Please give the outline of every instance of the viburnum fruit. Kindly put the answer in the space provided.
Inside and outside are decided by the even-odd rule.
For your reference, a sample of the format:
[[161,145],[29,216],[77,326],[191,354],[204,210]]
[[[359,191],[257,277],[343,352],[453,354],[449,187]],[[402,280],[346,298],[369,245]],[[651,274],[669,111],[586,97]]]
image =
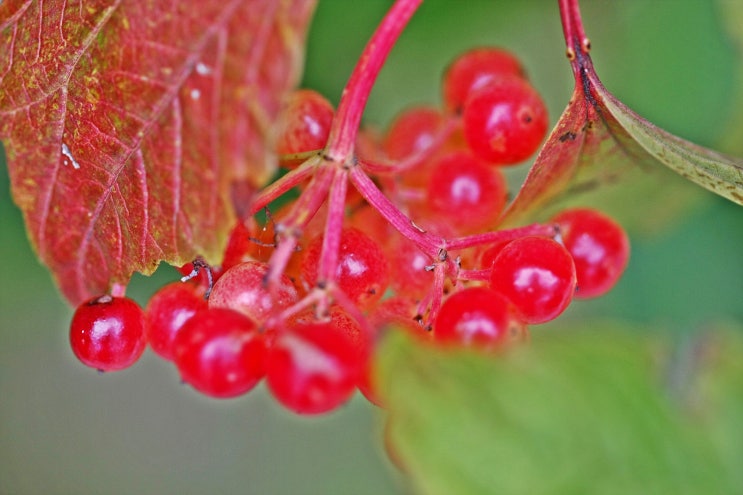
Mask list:
[[499,217],[507,199],[507,185],[502,173],[496,168],[486,166],[465,150],[449,153],[439,159],[433,169],[426,192],[426,202],[433,224],[447,224],[459,232],[470,232],[493,226]]
[[443,98],[445,107],[451,112],[460,112],[468,96],[476,90],[502,77],[516,77],[525,78],[525,72],[523,66],[516,56],[506,50],[495,47],[482,47],[472,49],[458,56],[445,71],[443,82]]
[[165,359],[173,360],[173,345],[175,337],[185,322],[197,312],[207,308],[207,303],[203,296],[204,292],[200,287],[188,283],[174,282],[163,287],[151,297],[145,310],[147,340],[152,350]]
[[368,349],[366,350],[351,338],[344,328],[337,327],[332,320],[325,322],[299,322],[289,327],[277,331],[268,353],[266,373],[267,384],[273,396],[285,407],[299,414],[317,414],[330,411],[347,401],[353,393],[363,370],[365,370],[368,362]]
[[576,285],[576,274],[574,262],[567,250],[561,244],[547,237],[528,236],[511,241],[502,249],[493,262],[490,283],[491,287],[505,296],[516,306],[527,323],[532,324],[544,323],[555,318],[566,309],[572,299]]
[[127,368],[138,360],[146,346],[144,314],[139,305],[129,298],[104,295],[87,301],[78,306],[73,316],[70,327],[70,341],[72,350],[78,359],[86,365],[102,371],[113,371]]
[[[320,94],[313,90],[304,89],[293,92],[289,97],[279,121],[279,128],[276,151],[281,156],[296,154],[323,149],[327,141],[334,112],[332,104]],[[303,159],[293,159],[284,157],[280,159],[282,165],[289,168],[293,168],[302,163]]]
[[525,160],[535,152],[544,138],[548,128],[548,116],[546,106],[536,90],[526,80],[515,77],[509,77],[495,80],[471,94],[465,104],[463,114],[464,135],[470,148],[475,155],[491,163],[499,165],[511,165]]
[[184,381],[202,393],[215,398],[231,398],[244,394],[253,388],[264,375],[265,343],[254,322],[242,314],[226,308],[210,308],[195,314],[185,323],[175,337],[174,346],[174,361]]
[[[340,246],[335,276],[335,280],[342,291],[361,309],[370,307],[382,297],[389,281],[388,264],[383,252],[376,242],[358,229],[352,228],[344,228],[341,233]],[[317,237],[308,245],[302,261],[302,273],[304,278],[308,283],[313,284],[317,283],[318,270],[323,243],[323,237]]]
[[509,341],[519,339],[526,331],[526,323],[513,303],[500,293],[488,287],[471,287],[457,291],[445,300],[438,314],[433,327],[434,340],[440,343],[475,347],[488,350],[497,348]]
[[269,316],[297,302],[298,294],[290,279],[285,274],[280,277],[275,287],[269,288],[266,283],[266,278],[268,271],[268,265],[257,261],[249,261],[234,266],[225,272],[215,284],[209,299],[209,307],[214,308],[220,307],[229,308],[244,314],[259,324],[263,323]]
[[604,295],[616,284],[627,266],[630,248],[628,236],[622,227],[611,218],[595,210],[586,208],[579,208],[563,211],[552,220],[559,225],[563,243],[573,259],[576,267],[577,285],[576,298],[590,298]]
[[388,157],[394,160],[402,160],[431,146],[444,124],[444,117],[438,109],[425,106],[420,106],[407,109],[396,117],[388,130],[383,143],[383,147]]

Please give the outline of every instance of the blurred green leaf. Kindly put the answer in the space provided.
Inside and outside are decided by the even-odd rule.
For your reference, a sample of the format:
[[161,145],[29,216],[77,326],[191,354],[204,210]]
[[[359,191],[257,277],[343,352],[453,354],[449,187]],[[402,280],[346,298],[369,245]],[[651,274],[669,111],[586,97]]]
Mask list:
[[[698,341],[666,340],[645,336],[605,322],[577,331],[556,331],[541,335],[529,345],[497,356],[431,348],[394,334],[385,344],[379,365],[380,379],[389,411],[387,434],[393,457],[399,460],[421,494],[620,494],[635,493],[682,494],[741,493],[741,443],[739,421],[743,413],[743,345],[739,334],[715,334]],[[714,349],[714,356],[701,351]]]

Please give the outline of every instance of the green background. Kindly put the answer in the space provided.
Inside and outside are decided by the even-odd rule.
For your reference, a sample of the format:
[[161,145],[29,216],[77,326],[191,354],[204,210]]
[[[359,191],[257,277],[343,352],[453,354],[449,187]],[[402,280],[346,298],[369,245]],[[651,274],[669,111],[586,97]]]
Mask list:
[[[359,397],[338,412],[319,418],[299,418],[282,411],[262,388],[242,399],[221,402],[205,399],[179,383],[175,370],[148,351],[132,370],[102,376],[81,366],[70,353],[66,334],[71,311],[58,294],[47,271],[39,265],[26,239],[20,213],[11,201],[4,157],[0,166],[0,271],[5,282],[0,285],[0,494],[176,493],[345,494],[405,493],[406,484],[385,459],[381,446],[382,415]],[[593,43],[595,65],[606,86],[632,108],[667,130],[713,148],[727,138],[728,152],[743,140],[741,130],[729,122],[743,107],[735,98],[741,60],[723,29],[723,2],[680,0],[584,1],[585,24]],[[563,320],[613,317],[649,323],[660,329],[687,331],[717,320],[743,320],[743,218],[740,207],[702,192],[693,209],[655,227],[653,232],[634,235],[632,261],[624,278],[610,295],[600,300],[573,304]],[[533,81],[547,100],[553,124],[566,104],[572,89],[571,73],[566,62],[556,2],[544,0],[498,1],[472,0],[426,1],[394,50],[369,101],[366,123],[381,126],[407,104],[438,102],[441,71],[454,55],[473,45],[501,44],[521,55]],[[378,0],[321,0],[310,36],[305,83],[336,101],[361,49],[390,2]],[[161,269],[152,279],[134,278],[131,295],[144,304],[155,288],[176,277],[173,270]],[[697,197],[694,187],[685,194]]]

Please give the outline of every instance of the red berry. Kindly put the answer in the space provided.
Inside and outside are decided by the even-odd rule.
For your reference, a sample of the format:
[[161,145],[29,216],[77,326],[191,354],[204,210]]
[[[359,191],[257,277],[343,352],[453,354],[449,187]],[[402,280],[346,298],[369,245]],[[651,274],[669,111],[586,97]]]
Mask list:
[[434,324],[433,331],[434,338],[437,342],[477,347],[483,349],[494,349],[511,340],[519,338],[526,332],[526,326],[516,307],[504,296],[495,290],[485,287],[472,287],[458,291],[447,298],[441,307]]
[[589,209],[571,209],[559,214],[552,220],[559,224],[563,242],[575,262],[577,281],[577,289],[575,297],[580,298],[598,297],[608,292],[617,282],[627,266],[630,248],[628,236],[622,227],[609,217],[597,211]]
[[466,233],[493,226],[499,217],[507,199],[507,187],[505,179],[499,169],[484,165],[467,152],[452,152],[441,158],[434,167],[426,193],[426,203],[432,216],[431,221],[435,223],[449,224],[460,233]]
[[145,310],[147,340],[152,350],[165,359],[172,360],[174,356],[173,351],[174,340],[184,323],[197,312],[207,308],[207,303],[203,296],[204,291],[192,284],[176,282],[165,286],[151,297]]
[[575,267],[572,257],[562,245],[551,239],[544,237],[529,236],[514,240],[503,248],[493,262],[490,284],[492,288],[501,293],[514,303],[528,324],[537,324],[552,320],[568,307],[575,291],[576,283]]
[[388,259],[393,260],[393,269],[390,274],[390,285],[397,294],[403,294],[408,297],[417,298],[422,298],[430,288],[433,283],[433,273],[425,269],[432,263],[431,258],[423,253],[413,242],[400,235],[394,235],[390,243],[385,249]]
[[143,352],[146,344],[144,314],[138,304],[129,298],[104,295],[83,303],[75,310],[70,327],[70,341],[72,350],[78,359],[86,365],[102,371],[113,371],[127,368],[137,361]]
[[[363,309],[371,306],[383,296],[388,284],[388,264],[380,247],[374,240],[356,228],[344,228],[341,237],[335,280],[340,288],[358,307]],[[323,237],[318,237],[308,245],[302,263],[302,273],[305,280],[313,284],[317,281],[319,262],[322,249]]]
[[362,371],[366,367],[368,356],[359,352],[358,346],[342,331],[330,323],[317,322],[315,323],[299,323],[292,327],[278,332],[269,351],[267,365],[267,384],[276,400],[289,409],[299,414],[319,414],[333,410],[348,400],[353,393]]
[[266,284],[265,278],[268,271],[268,264],[254,261],[249,261],[232,267],[223,274],[215,285],[209,299],[209,307],[214,308],[220,307],[233,309],[244,314],[260,325],[270,316],[288,307],[298,301],[298,294],[290,279],[285,274],[280,277],[277,287],[272,291]]
[[384,149],[390,159],[395,160],[402,160],[431,146],[437,134],[443,126],[444,119],[439,110],[431,107],[413,107],[405,111],[396,117],[386,134],[383,144]]
[[474,91],[502,77],[516,77],[525,78],[525,72],[519,60],[511,53],[502,49],[491,47],[484,47],[470,50],[459,56],[446,70],[443,82],[443,97],[446,108],[453,112],[460,112],[468,96]]
[[548,124],[548,118],[546,106],[539,95],[527,81],[512,77],[497,80],[473,93],[467,100],[464,108],[463,117],[464,134],[470,148],[474,154],[482,159],[495,164],[504,165],[514,164],[525,160],[535,152],[546,135]]
[[[246,222],[239,221],[232,230],[224,253],[221,270],[225,271],[238,264],[250,260],[250,253],[254,243],[251,239],[255,234],[251,230]],[[255,226],[252,222],[250,225]]]
[[252,389],[264,375],[265,343],[254,322],[242,314],[226,308],[211,308],[196,314],[186,322],[176,336],[174,344],[175,362],[183,380],[205,395],[217,398],[229,398],[241,395]]
[[[279,129],[276,149],[279,155],[287,155],[319,150],[325,147],[329,134],[334,112],[332,104],[316,91],[304,89],[295,91],[291,94],[282,113],[279,123]],[[282,159],[281,165],[289,168],[293,168],[300,164],[303,160]]]

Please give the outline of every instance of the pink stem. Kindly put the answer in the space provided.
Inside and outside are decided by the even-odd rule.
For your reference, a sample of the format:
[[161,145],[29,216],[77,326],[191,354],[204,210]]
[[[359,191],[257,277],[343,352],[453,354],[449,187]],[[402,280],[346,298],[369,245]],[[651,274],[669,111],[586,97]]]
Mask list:
[[459,118],[453,116],[447,120],[439,131],[435,134],[432,141],[429,145],[407,157],[403,160],[395,163],[378,163],[360,159],[359,164],[368,172],[376,175],[383,174],[397,174],[411,169],[416,167],[429,158],[438,150],[453,133],[459,124]]
[[551,224],[533,224],[525,226],[506,230],[493,231],[457,238],[446,241],[446,249],[453,251],[473,247],[478,245],[493,244],[514,240],[521,237],[530,236],[537,236],[554,237],[557,231],[555,225]]
[[362,114],[374,83],[393,45],[422,1],[423,0],[397,0],[385,17],[366,46],[342,94],[336,114],[331,127],[326,154],[331,161],[343,162],[351,155],[360,123]]
[[481,270],[460,270],[458,274],[458,280],[481,281],[488,281],[493,270],[487,269],[483,269]]
[[571,61],[575,59],[578,50],[585,54],[589,53],[590,47],[590,42],[585,33],[578,3],[578,0],[559,0],[559,6],[563,31],[567,49],[567,56]]
[[362,196],[397,230],[404,236],[416,244],[421,251],[433,257],[437,255],[444,241],[441,237],[426,232],[419,228],[386,197],[360,167],[354,167],[350,173],[351,181]]
[[316,168],[321,161],[320,155],[316,155],[306,161],[297,168],[289,172],[274,182],[263,189],[256,197],[251,205],[250,214],[255,214],[266,206],[271,202],[302,182],[312,175]]
[[335,275],[338,262],[339,253],[348,181],[348,173],[346,169],[338,167],[335,171],[330,189],[327,218],[318,270],[318,283],[324,284],[335,279]]
[[431,296],[430,308],[427,319],[428,321],[428,326],[432,326],[437,316],[442,304],[445,280],[446,278],[446,263],[438,263],[434,270],[434,283],[431,290],[432,298]]
[[266,276],[269,287],[278,287],[278,282],[285,269],[301,235],[301,231],[310,221],[326,199],[332,178],[332,169],[324,168],[317,172],[308,186],[293,205],[289,214],[283,221],[276,224],[275,229],[279,244],[269,260],[269,269]]

